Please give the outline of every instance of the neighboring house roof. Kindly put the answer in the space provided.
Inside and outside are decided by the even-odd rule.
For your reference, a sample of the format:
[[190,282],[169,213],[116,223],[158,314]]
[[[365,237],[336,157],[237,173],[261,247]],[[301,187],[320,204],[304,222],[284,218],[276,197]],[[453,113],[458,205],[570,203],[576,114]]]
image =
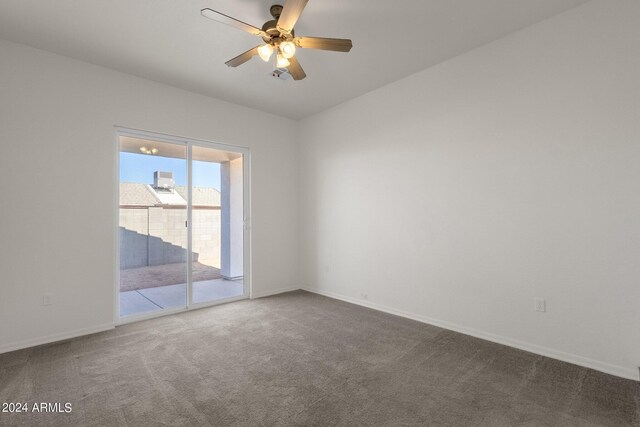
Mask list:
[[[174,192],[169,193],[162,191],[157,193],[151,185],[140,183],[129,183],[125,182],[120,184],[120,206],[148,206],[177,205],[185,205],[187,197],[187,188],[183,186],[176,186]],[[192,189],[193,205],[195,206],[220,207],[220,195],[219,191],[213,188],[204,188],[196,187]]]
[[150,190],[148,185],[140,183],[132,183],[124,182],[120,184],[120,205],[149,206],[154,206],[160,202],[158,198],[156,198],[151,190]]
[[[194,206],[220,206],[220,192],[213,188],[194,187],[192,190],[192,202]],[[175,188],[178,193],[186,200],[188,195],[187,191],[187,187],[183,186],[176,186]]]

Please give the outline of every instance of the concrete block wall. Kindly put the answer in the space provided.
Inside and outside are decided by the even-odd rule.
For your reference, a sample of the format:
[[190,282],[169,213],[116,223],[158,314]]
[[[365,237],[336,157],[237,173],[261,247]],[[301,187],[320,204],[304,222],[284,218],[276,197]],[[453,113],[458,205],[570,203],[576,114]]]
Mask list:
[[149,214],[148,209],[121,208],[119,212],[120,236],[120,268],[125,269],[145,266],[149,265],[148,241],[149,229]]
[[[151,207],[147,208],[120,208],[120,268],[124,269],[183,262],[186,260],[188,241],[187,230],[185,226],[187,215],[186,209],[176,208]],[[220,268],[220,210],[214,209],[193,209],[193,260],[209,265]]]
[[221,218],[219,209],[202,209],[194,208],[192,212],[193,232],[192,244],[193,246],[193,252],[199,254],[199,262],[218,268],[220,268],[221,250]]

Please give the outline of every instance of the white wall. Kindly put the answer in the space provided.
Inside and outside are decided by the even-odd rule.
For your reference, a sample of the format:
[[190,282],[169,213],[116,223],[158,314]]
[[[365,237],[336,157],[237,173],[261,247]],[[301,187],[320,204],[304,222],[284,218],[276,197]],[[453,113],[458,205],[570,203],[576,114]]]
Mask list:
[[[253,287],[254,295],[262,295],[286,288],[297,287],[295,270],[290,268],[297,261],[297,196],[294,140],[295,122],[12,43],[0,41],[0,181],[3,185],[0,201],[0,352],[112,326],[114,319],[114,171],[115,152],[114,125],[249,147],[251,151]],[[41,306],[44,293],[52,294],[53,306]]]
[[[301,237],[304,283],[311,290],[384,309],[637,380],[640,363],[640,48],[640,2],[634,0],[604,1],[595,1],[307,119],[301,123]],[[548,313],[534,312],[533,297],[547,298]]]

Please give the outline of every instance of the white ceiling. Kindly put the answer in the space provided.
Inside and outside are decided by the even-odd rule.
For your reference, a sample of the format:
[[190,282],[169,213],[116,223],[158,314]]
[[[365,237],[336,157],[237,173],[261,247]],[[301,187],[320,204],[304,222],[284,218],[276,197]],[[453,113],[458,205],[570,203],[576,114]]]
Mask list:
[[269,6],[277,0],[1,0],[0,5],[0,38],[36,47],[192,91],[296,119],[321,111],[472,49],[585,2],[581,0],[310,0],[296,28],[296,35],[351,38],[354,46],[350,53],[299,51],[297,56],[309,77],[301,81],[279,81],[270,76],[271,66],[255,58],[238,68],[228,68],[224,62],[260,43],[260,39],[235,29],[201,17],[200,9],[209,7],[257,26],[270,19]]

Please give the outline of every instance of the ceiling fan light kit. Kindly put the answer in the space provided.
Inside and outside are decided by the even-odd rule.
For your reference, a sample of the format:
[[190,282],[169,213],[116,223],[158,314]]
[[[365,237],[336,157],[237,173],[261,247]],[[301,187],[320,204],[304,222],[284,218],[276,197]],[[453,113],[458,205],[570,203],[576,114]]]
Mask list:
[[348,39],[342,39],[311,37],[295,37],[294,27],[309,0],[286,0],[284,6],[278,5],[272,5],[269,10],[274,20],[266,21],[261,29],[214,10],[207,8],[201,10],[202,16],[231,26],[262,38],[265,44],[257,46],[226,62],[227,66],[234,67],[241,65],[257,55],[267,63],[276,51],[275,66],[272,76],[283,79],[282,73],[288,73],[295,80],[301,80],[305,78],[306,74],[295,57],[296,51],[299,48],[344,52],[349,52],[352,47],[352,41]]

